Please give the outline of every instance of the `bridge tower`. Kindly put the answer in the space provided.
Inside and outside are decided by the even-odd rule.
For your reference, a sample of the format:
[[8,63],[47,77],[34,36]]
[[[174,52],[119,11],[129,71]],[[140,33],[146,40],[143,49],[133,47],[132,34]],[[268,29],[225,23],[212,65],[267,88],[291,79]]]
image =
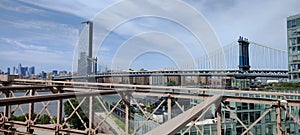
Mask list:
[[242,72],[248,71],[250,70],[249,59],[249,44],[248,39],[244,38],[240,36],[238,41],[239,45],[239,70]]

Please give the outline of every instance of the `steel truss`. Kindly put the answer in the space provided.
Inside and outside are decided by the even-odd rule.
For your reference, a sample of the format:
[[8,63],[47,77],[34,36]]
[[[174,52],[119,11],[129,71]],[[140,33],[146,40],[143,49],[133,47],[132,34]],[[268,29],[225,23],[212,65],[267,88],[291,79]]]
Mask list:
[[[89,134],[112,133],[105,126],[105,122],[108,122],[111,117],[113,112],[121,103],[125,105],[125,129],[114,128],[118,134],[135,134],[141,129],[146,122],[150,120],[154,113],[166,102],[168,107],[168,121],[148,133],[149,134],[175,134],[185,126],[188,125],[182,134],[186,133],[194,126],[199,134],[204,134],[195,123],[200,120],[205,113],[212,105],[216,105],[217,122],[217,134],[221,135],[222,131],[221,105],[243,126],[245,130],[242,134],[252,134],[251,129],[274,108],[276,109],[276,116],[277,134],[284,134],[281,122],[281,112],[282,110],[296,122],[300,127],[300,122],[287,108],[291,106],[300,106],[300,100],[288,99],[282,100],[282,96],[289,96],[300,97],[300,94],[251,91],[220,90],[193,88],[176,87],[158,86],[113,84],[84,83],[49,81],[36,81],[21,80],[17,83],[23,82],[30,83],[31,85],[17,86],[6,86],[0,88],[1,92],[0,106],[4,107],[3,111],[0,115],[0,130],[4,133],[12,133],[21,134],[21,131],[15,131],[12,127],[22,127],[26,128],[26,134],[32,134],[34,130],[45,130],[53,132],[56,134]],[[237,116],[235,112],[223,102],[234,102],[264,104],[272,105],[266,109],[262,115],[247,127]],[[135,97],[137,95],[166,97],[150,114],[142,109]],[[171,101],[176,98],[181,98],[203,100],[205,101],[186,111],[176,100],[174,103],[183,113],[173,118],[171,117],[172,111]],[[145,119],[133,133],[130,128],[130,109],[131,101],[136,104],[138,108],[142,113]],[[243,94],[275,95],[279,98],[259,98],[239,96],[229,96],[209,95],[208,92],[217,92]],[[99,95],[109,95],[112,94],[118,94],[122,98],[109,110]],[[68,128],[68,120],[73,116],[78,117],[86,129],[82,130]],[[89,102],[88,111],[89,124],[85,123],[78,111],[85,101]],[[47,125],[37,124],[37,119],[45,112],[49,115],[53,125]],[[69,102],[73,110],[71,114],[65,118],[62,117],[63,112],[62,105],[64,99]],[[94,110],[94,105],[97,101],[104,110],[103,118],[97,120]],[[25,117],[25,122],[11,120],[12,115],[19,109]],[[57,119],[55,122],[53,116],[50,112],[48,106],[55,100],[57,104]],[[36,118],[33,117],[36,102],[41,102],[42,108],[38,112]],[[81,100],[77,107],[70,102],[70,98],[80,98]],[[24,95],[19,97],[14,94],[19,90],[24,91]],[[51,91],[54,93],[41,95],[41,90],[46,91]],[[28,104],[28,117],[26,114],[23,104]],[[194,90],[201,94],[187,93],[186,90]],[[97,88],[97,86],[108,86],[111,88]],[[153,90],[140,90],[140,88],[150,88]],[[174,89],[183,91],[185,92],[174,92]],[[32,83],[37,83],[33,87]],[[66,92],[72,90],[74,92]],[[11,108],[14,104],[15,106]]]

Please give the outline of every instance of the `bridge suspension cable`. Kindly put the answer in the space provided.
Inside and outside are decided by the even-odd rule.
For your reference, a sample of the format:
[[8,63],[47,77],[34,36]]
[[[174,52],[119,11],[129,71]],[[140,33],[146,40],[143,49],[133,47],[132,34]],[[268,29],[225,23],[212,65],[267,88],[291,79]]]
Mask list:
[[254,42],[249,42],[251,43],[249,47],[250,57],[250,61],[251,69],[255,69],[257,70],[261,69],[274,70],[287,70],[287,65],[288,67],[287,60],[287,50],[284,50],[267,46],[259,44]]
[[[169,70],[173,69],[178,70],[196,70],[194,69],[201,70],[238,70],[239,60],[239,45],[237,42],[233,42],[221,48],[216,49],[215,51],[209,54],[206,54],[199,58],[198,58],[194,61],[189,61],[185,64],[180,65],[176,67],[168,68],[165,69]],[[250,42],[249,51],[249,58],[251,69],[258,70],[264,69],[265,70],[287,70],[288,66],[287,61],[287,50],[284,50],[267,46],[253,42]]]

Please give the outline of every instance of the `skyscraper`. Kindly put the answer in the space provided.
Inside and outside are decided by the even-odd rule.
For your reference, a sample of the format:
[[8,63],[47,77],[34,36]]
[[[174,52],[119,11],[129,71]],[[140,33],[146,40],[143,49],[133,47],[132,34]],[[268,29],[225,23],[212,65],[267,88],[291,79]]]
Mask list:
[[10,74],[10,68],[8,66],[7,70],[7,74]]
[[300,80],[300,14],[292,16],[291,16],[287,18],[287,26],[288,50],[288,60],[289,74],[289,78],[292,82],[293,81],[299,82]]
[[47,73],[43,71],[42,71],[40,76],[42,79],[46,79],[47,77]]
[[21,67],[21,73],[20,74],[24,76],[28,76],[28,67]]
[[21,69],[22,71],[22,65],[20,63],[18,66],[18,74],[22,74]]
[[33,66],[29,68],[29,76],[31,76],[35,74],[35,67]]
[[17,74],[16,67],[14,65],[13,70],[13,74]]
[[52,70],[52,75],[54,76],[58,76],[58,70]]
[[87,58],[88,58],[86,54],[86,52],[81,52],[80,54],[80,58],[78,60],[78,71],[77,69],[78,74],[83,75],[89,74],[88,73],[88,63]]

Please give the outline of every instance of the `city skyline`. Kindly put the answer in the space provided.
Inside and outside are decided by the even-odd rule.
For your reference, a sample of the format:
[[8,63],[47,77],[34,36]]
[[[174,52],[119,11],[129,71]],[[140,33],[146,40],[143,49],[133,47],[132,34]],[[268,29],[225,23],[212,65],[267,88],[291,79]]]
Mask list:
[[[44,71],[51,71],[54,69],[72,71],[72,65],[71,61],[74,61],[75,50],[80,31],[85,27],[80,22],[92,19],[98,12],[120,1],[113,1],[109,2],[103,1],[91,1],[87,2],[75,1],[63,1],[59,2],[45,1],[35,1],[37,0],[25,1],[22,0],[14,1],[5,0],[0,2],[0,10],[3,14],[0,15],[1,28],[0,36],[1,62],[0,69],[4,70],[20,63],[26,63],[26,65],[35,65],[37,73]],[[248,38],[253,41],[273,47],[286,50],[287,43],[286,30],[286,17],[300,13],[300,9],[296,7],[300,2],[295,0],[283,1],[239,1],[233,0],[229,2],[209,1],[200,1],[186,0],[185,2],[200,12],[213,29],[218,38],[220,43],[224,46],[236,40],[241,35]],[[158,28],[152,27],[157,24],[166,24],[161,27],[168,25],[173,28],[177,26],[171,23],[153,19],[134,20],[129,24],[125,24],[123,28],[115,31],[116,35],[100,48],[100,52],[95,52],[100,64],[104,67],[110,63],[117,45],[115,40],[122,41],[122,38],[129,36],[121,33],[130,30],[133,28],[141,31],[148,29],[158,32]],[[159,55],[151,54],[146,54],[146,56],[136,60],[132,65],[135,70],[142,68],[149,69],[153,68],[153,63],[160,68],[167,66],[174,66],[174,63],[168,62],[168,59]],[[201,51],[194,48],[195,52],[191,52],[194,57],[198,56],[196,53]],[[187,36],[171,31],[176,37]],[[167,31],[165,26],[161,31]],[[160,58],[162,62],[155,61]],[[148,62],[143,61],[148,60]]]
[[20,63],[17,65],[15,65],[11,67],[7,67],[6,69],[0,69],[0,74],[18,75],[22,75],[24,77],[30,77],[43,74],[44,73],[51,73],[55,76],[58,75],[58,72],[69,72],[67,71],[59,71],[55,69],[54,69],[50,71],[46,71],[36,72],[35,69],[36,67],[33,65],[23,65]]

